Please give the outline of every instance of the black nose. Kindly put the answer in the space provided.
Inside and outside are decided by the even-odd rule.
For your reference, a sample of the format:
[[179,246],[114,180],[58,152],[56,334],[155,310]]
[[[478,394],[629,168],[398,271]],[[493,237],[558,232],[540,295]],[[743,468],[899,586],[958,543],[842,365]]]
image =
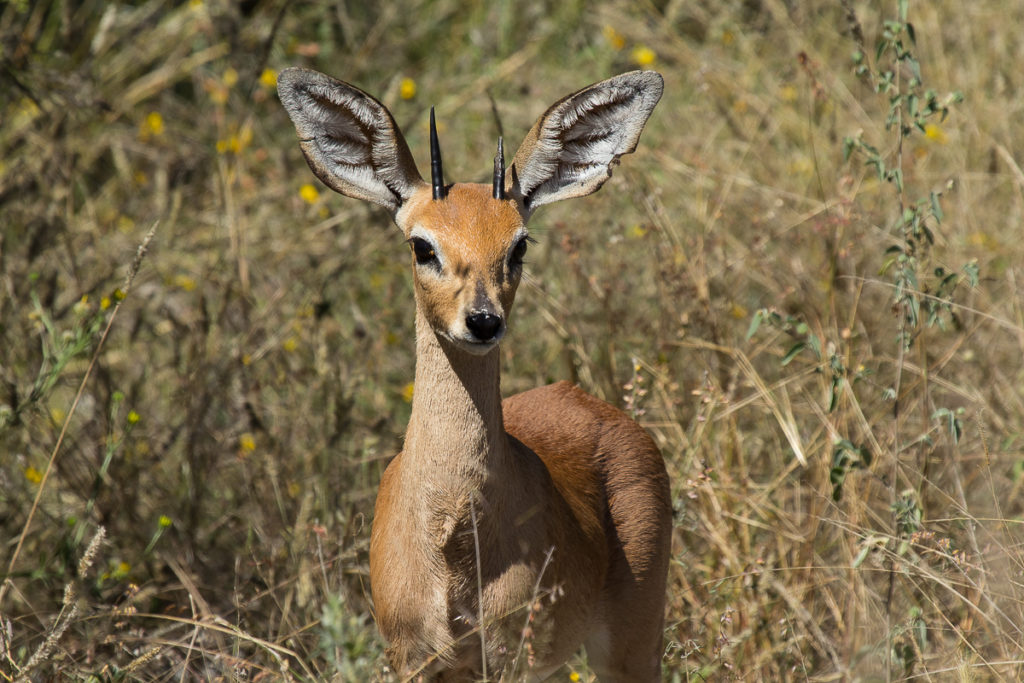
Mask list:
[[466,325],[469,330],[479,341],[484,342],[492,340],[498,332],[501,326],[502,320],[500,316],[484,313],[478,313],[466,317]]

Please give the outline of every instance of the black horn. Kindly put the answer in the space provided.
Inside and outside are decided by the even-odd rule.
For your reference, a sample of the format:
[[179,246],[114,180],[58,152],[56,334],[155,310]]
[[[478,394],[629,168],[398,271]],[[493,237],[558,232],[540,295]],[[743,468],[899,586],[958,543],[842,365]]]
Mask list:
[[503,138],[499,136],[497,148],[497,153],[494,159],[493,194],[493,198],[499,200],[505,200],[505,195],[504,187],[505,181],[505,171],[503,147]]
[[431,175],[434,200],[444,199],[447,193],[444,182],[441,155],[435,121],[434,107],[432,106],[430,112],[430,149]]

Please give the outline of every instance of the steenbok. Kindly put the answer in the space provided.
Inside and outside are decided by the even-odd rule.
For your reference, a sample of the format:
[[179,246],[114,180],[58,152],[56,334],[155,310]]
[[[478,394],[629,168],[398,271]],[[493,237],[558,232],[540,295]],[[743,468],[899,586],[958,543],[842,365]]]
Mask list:
[[446,184],[431,110],[431,183],[424,182],[393,116],[381,103],[358,88],[314,71],[295,68],[281,72],[278,84],[281,99],[295,125],[307,162],[319,179],[337,192],[385,207],[411,247],[416,310],[416,365],[412,411],[403,452],[391,461],[380,483],[372,531],[369,568],[377,624],[390,645],[391,662],[402,676],[446,680],[547,677],[584,643],[591,665],[603,681],[659,681],[671,517],[669,485],[663,459],[649,435],[623,412],[564,381],[501,399],[499,341],[504,337],[530,239],[526,224],[535,209],[550,202],[589,195],[601,187],[621,155],[632,152],[664,86],[659,73],[634,71],[591,85],[554,103],[536,122],[506,170],[499,138],[492,184]]

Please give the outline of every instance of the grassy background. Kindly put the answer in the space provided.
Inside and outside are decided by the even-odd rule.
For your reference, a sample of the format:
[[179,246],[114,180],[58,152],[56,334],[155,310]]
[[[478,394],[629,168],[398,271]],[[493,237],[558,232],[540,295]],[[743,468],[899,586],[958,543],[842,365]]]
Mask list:
[[[1022,310],[1024,102],[1024,5],[993,1],[912,3],[910,11],[926,86],[965,94],[946,119],[904,140],[885,126],[889,102],[853,73],[860,29],[872,69],[883,20],[895,18],[897,2],[840,5],[825,1],[643,2],[397,0],[389,3],[7,1],[0,6],[0,668],[3,679],[140,680],[390,679],[369,610],[367,550],[376,483],[388,458],[400,449],[413,373],[412,300],[407,251],[383,212],[327,192],[309,173],[273,86],[276,69],[303,64],[361,86],[389,105],[425,169],[426,109],[436,103],[449,179],[487,180],[499,118],[510,150],[549,103],[580,86],[641,65],[663,72],[667,88],[637,150],[595,196],[542,209],[504,356],[505,393],[564,378],[634,412],[660,443],[672,478],[676,520],[664,665],[665,680],[1019,680],[1024,674],[1023,530],[1024,314]],[[899,243],[901,207],[949,184],[933,247],[914,264],[922,302],[939,293],[934,270],[978,266],[979,283],[960,282],[935,326],[920,323],[903,353],[889,247]],[[844,161],[844,138],[860,133],[893,165],[902,151],[903,196],[857,156]],[[130,289],[123,283],[151,227],[156,231]],[[555,676],[589,677],[582,658]]]

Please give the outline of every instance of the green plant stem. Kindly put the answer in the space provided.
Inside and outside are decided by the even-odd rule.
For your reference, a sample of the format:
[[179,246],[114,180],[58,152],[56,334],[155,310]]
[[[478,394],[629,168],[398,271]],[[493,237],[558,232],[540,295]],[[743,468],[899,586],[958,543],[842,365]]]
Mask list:
[[0,604],[2,604],[11,584],[10,578],[30,528],[37,509],[73,416],[84,393],[85,388],[122,304],[126,298],[151,241],[155,235],[158,223],[154,223],[138,248],[122,288],[123,296],[116,302],[87,367],[70,408],[63,422],[59,436],[52,450],[38,486],[37,492],[6,570],[7,579],[0,586]]

